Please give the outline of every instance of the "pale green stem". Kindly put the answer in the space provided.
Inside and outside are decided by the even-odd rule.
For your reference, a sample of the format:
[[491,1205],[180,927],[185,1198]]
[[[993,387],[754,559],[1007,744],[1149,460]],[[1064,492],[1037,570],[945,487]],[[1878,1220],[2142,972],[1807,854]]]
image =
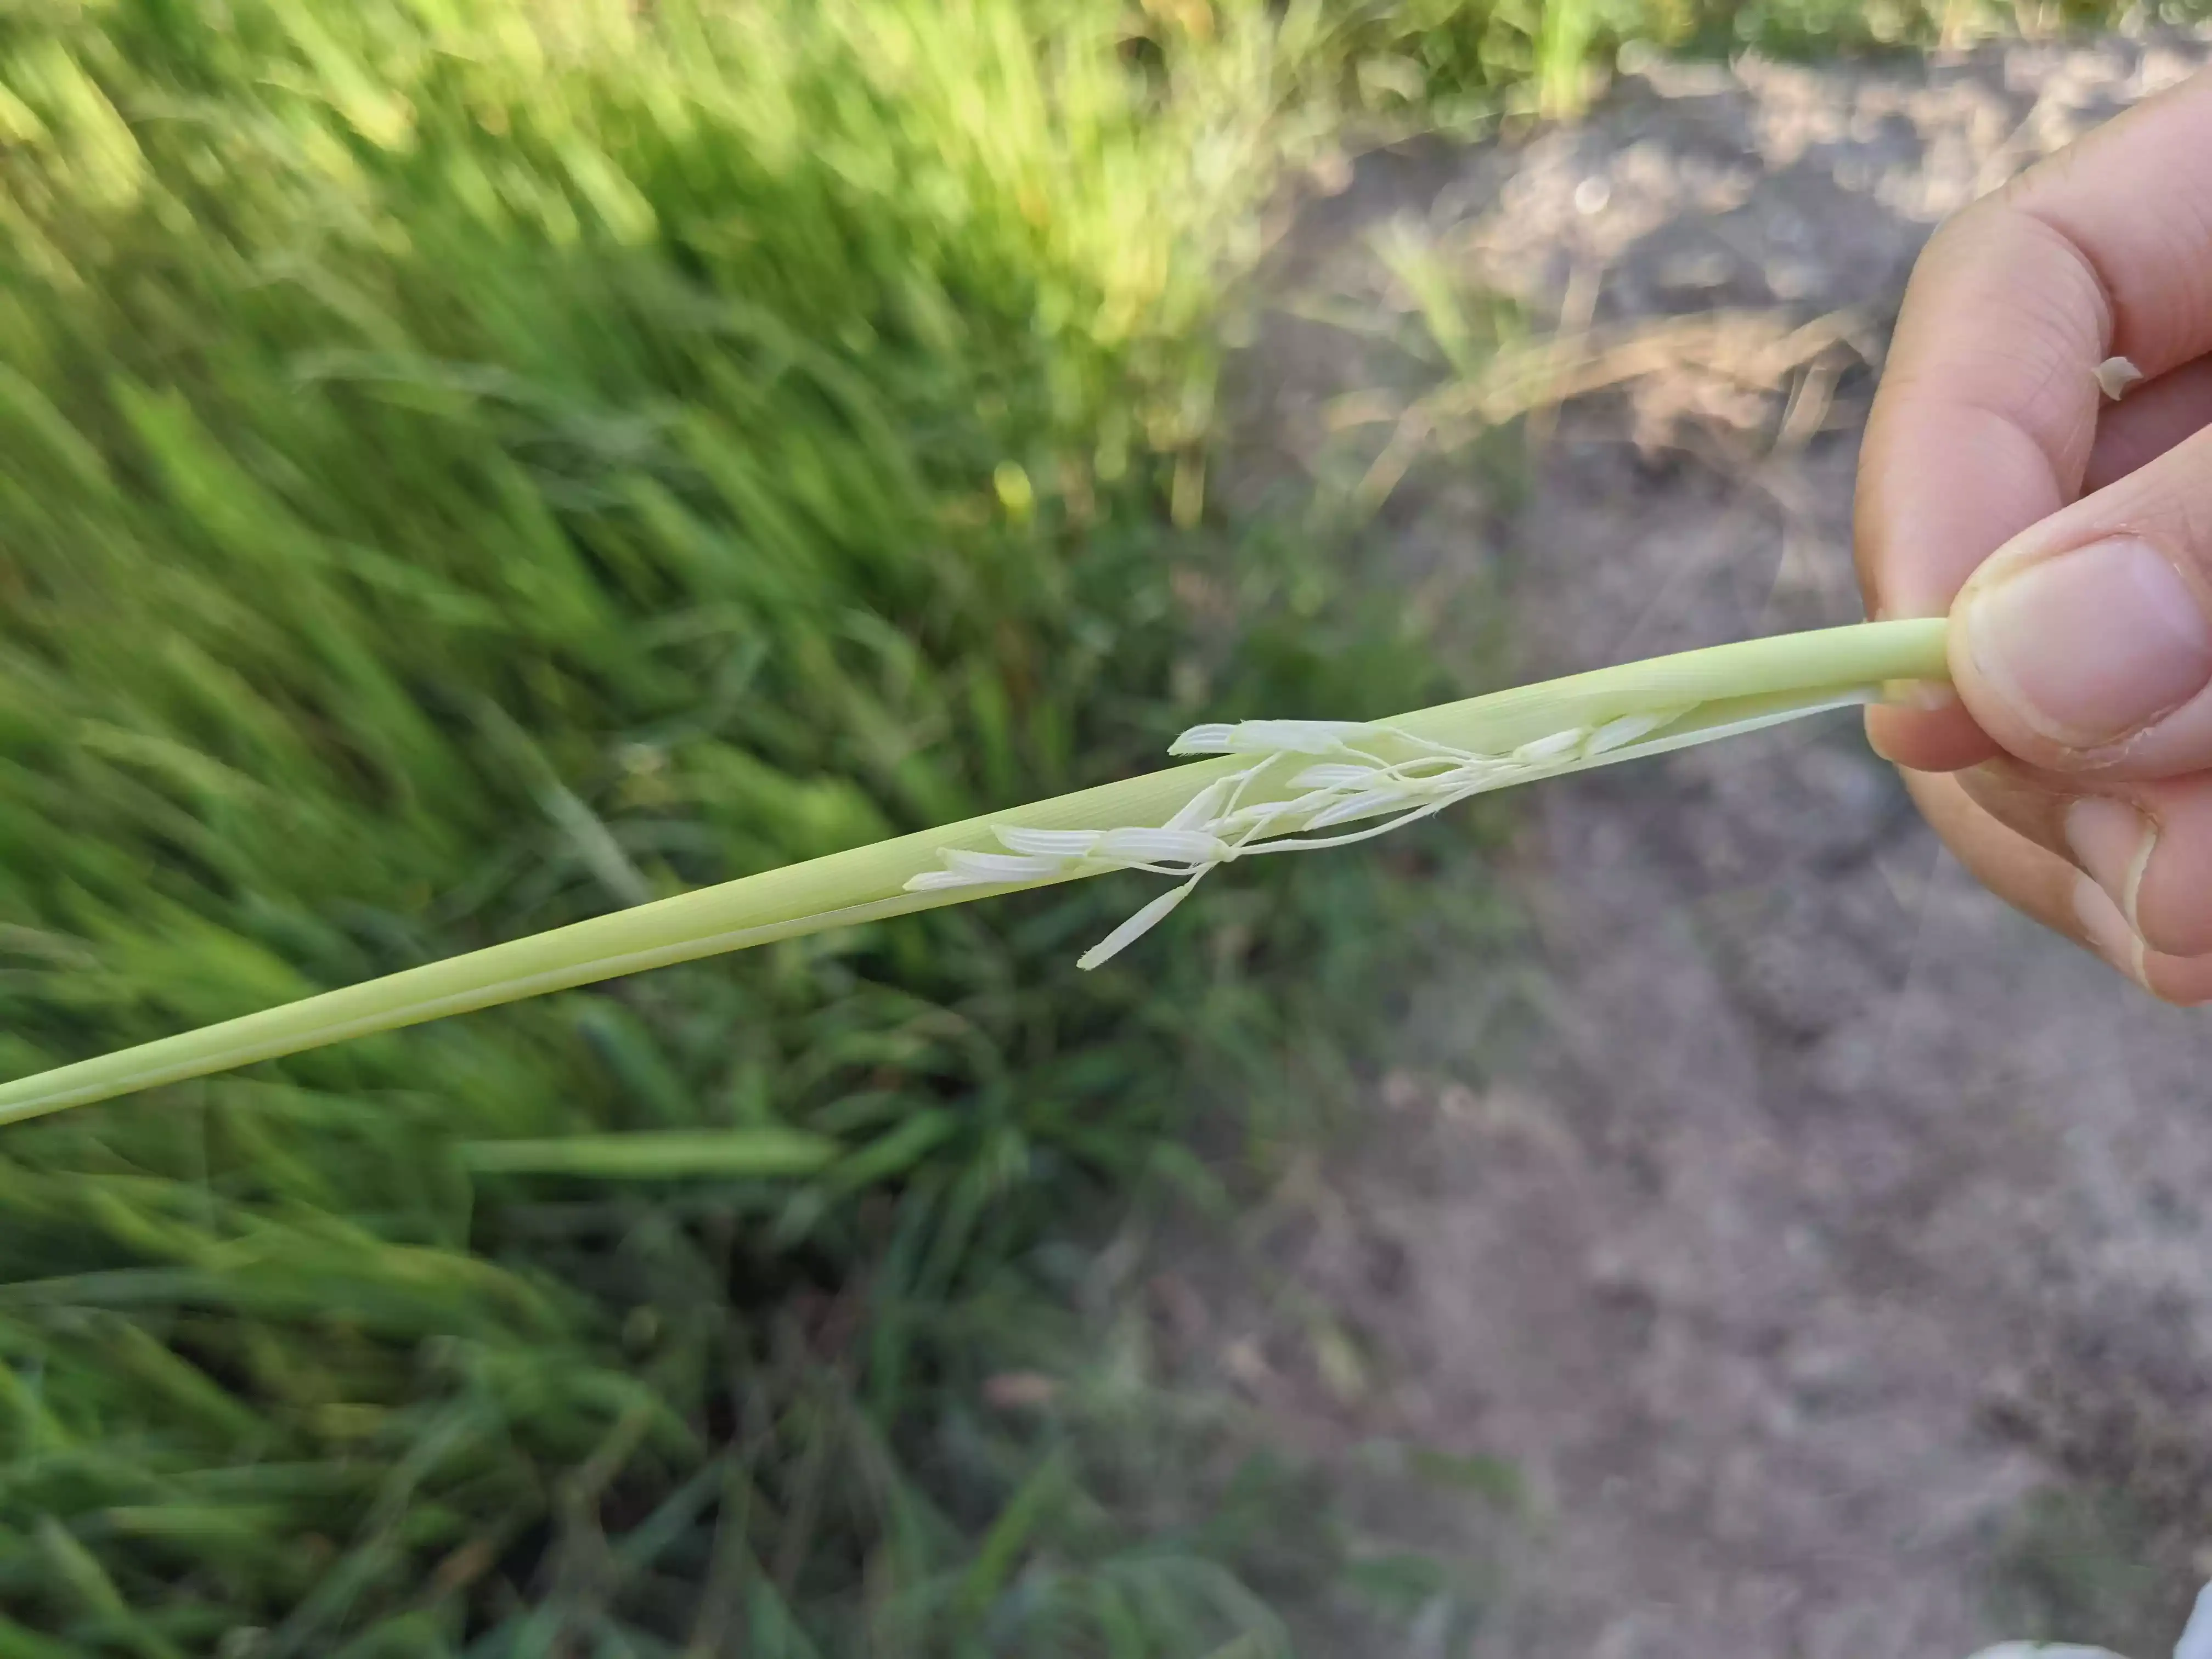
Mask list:
[[[995,827],[1087,830],[1161,826],[1212,781],[1253,764],[1249,755],[1213,757],[684,894],[0,1085],[0,1121],[22,1119],[355,1037],[751,945],[1071,878],[919,892],[903,890],[910,879],[939,868],[945,850],[995,851]],[[1472,751],[1502,753],[1547,735],[1659,709],[1690,708],[1655,739],[1556,769],[1574,771],[1705,741],[1747,721],[1789,714],[1894,683],[1947,678],[1942,621],[1886,622],[1743,642],[1620,666],[1407,714],[1384,723],[1413,737]],[[1289,769],[1277,767],[1249,786],[1247,805],[1294,799]]]

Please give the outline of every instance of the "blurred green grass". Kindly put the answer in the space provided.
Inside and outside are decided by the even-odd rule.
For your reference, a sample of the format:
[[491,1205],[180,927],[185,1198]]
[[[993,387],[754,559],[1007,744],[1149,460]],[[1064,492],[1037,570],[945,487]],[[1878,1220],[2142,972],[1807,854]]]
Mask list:
[[[0,21],[0,1066],[13,1075],[630,902],[1146,767],[1200,714],[1389,712],[1451,689],[1422,638],[1294,523],[1224,522],[1205,501],[1220,334],[1278,171],[1335,132],[1571,106],[1620,42],[1876,39],[1856,5],[1080,3],[1080,0],[16,0]],[[1105,974],[1069,964],[1132,901],[1118,882],[842,933],[361,1042],[11,1131],[0,1142],[0,1655],[1143,1653],[1278,1650],[1282,1630],[1253,1586],[1326,1573],[1334,1545],[1243,1480],[1207,1483],[1204,1433],[1115,1370],[1016,1412],[988,1406],[989,1378],[1086,1365],[1085,1227],[1147,1181],[1207,1182],[1180,1139],[1210,1099],[1235,1133],[1267,1137],[1341,1074],[1426,939],[1480,913],[1466,882],[1418,883],[1465,839],[1449,833],[1389,854],[1239,874]],[[1980,26],[1957,6],[1901,12],[1896,39]]]
[[[1289,537],[1209,525],[1202,498],[1222,275],[1246,264],[1283,114],[1279,23],[1258,9],[1135,39],[1112,9],[1018,4],[231,4],[19,7],[0,26],[7,283],[0,292],[0,1063],[15,1073],[607,908],[1146,767],[1202,711],[1405,707],[1441,689],[1425,652]],[[843,934],[318,1054],[24,1129],[0,1148],[1,1651],[306,1653],[1153,1648],[1273,1627],[1204,1550],[1152,1551],[1075,1477],[1052,1425],[1002,1434],[977,1404],[985,1371],[1044,1352],[1055,1324],[1033,1252],[1089,1203],[1139,1182],[1211,1075],[1272,1093],[1340,1064],[1322,1011],[1354,1003],[1411,904],[1357,863],[1235,885],[1142,959],[1090,979],[1068,964],[1131,901],[1127,883]]]

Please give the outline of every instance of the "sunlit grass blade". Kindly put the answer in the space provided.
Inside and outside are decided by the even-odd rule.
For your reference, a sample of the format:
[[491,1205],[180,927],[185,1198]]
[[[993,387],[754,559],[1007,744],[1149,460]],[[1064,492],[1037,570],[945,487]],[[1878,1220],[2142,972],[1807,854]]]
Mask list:
[[650,1131],[541,1139],[463,1143],[459,1152],[465,1166],[474,1173],[567,1175],[605,1178],[787,1177],[817,1173],[835,1163],[842,1150],[837,1142],[826,1137],[777,1127],[714,1130]]

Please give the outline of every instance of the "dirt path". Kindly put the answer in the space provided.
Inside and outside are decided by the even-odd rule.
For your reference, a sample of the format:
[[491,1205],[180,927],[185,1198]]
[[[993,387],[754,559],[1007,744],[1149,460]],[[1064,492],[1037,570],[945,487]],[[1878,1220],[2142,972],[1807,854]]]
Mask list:
[[[1519,885],[1540,925],[1527,975],[1480,963],[1432,991],[1355,1143],[1284,1203],[1268,1248],[1371,1357],[1368,1384],[1331,1388],[1266,1348],[1264,1319],[1223,1333],[1231,1371],[1289,1436],[1340,1449],[1390,1438],[1510,1460],[1529,1491],[1518,1523],[1500,1528],[1488,1500],[1384,1477],[1359,1501],[1425,1519],[1438,1553],[1500,1566],[1477,1650],[1520,1659],[1959,1659],[1997,1634],[2100,1639],[2149,1659],[2172,1641],[2212,1519],[2212,1020],[2152,1007],[1977,892],[1940,852],[1850,728],[1829,725],[1548,787],[1533,804]],[[1388,550],[1408,585],[1481,582],[1506,598],[1529,678],[1778,629],[1856,619],[1847,540],[1856,432],[1904,276],[1935,220],[2207,54],[2176,40],[1995,51],[1951,64],[1659,71],[1631,80],[1587,125],[1499,147],[1376,155],[1297,224],[1249,396],[1278,453],[1317,471],[1382,462]],[[1410,423],[1352,424],[1449,380],[1413,351],[1419,289],[1441,271],[1458,292],[1508,291],[1539,320],[1601,337],[1563,374],[1620,381],[1558,414],[1529,494],[1508,503],[1474,449],[1453,454],[1450,398]],[[1462,407],[1522,397],[1480,353]],[[1727,326],[1651,326],[1735,309]]]

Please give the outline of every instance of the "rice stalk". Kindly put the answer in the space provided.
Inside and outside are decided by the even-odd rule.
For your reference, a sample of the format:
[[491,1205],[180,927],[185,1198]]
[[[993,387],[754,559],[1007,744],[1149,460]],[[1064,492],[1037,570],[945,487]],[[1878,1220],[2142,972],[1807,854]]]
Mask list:
[[[730,951],[1128,867],[1182,876],[1188,884],[1153,902],[1085,960],[1102,961],[1161,918],[1201,874],[1240,855],[1340,845],[1379,830],[1321,838],[1266,839],[1397,812],[1389,828],[1488,789],[1656,755],[1878,696],[1892,683],[1944,678],[1944,623],[1914,619],[1751,641],[1620,666],[1354,726],[1294,720],[1192,729],[1179,747],[1226,750],[1204,760],[837,854],[608,915],[0,1085],[0,1122],[19,1120],[356,1037]],[[1139,836],[1113,857],[1089,857],[1102,845],[1048,839],[1146,830],[1197,835],[1177,822],[1232,782],[1237,793],[1208,823],[1249,829],[1243,842],[1197,849]],[[1308,759],[1356,754],[1376,777],[1419,783],[1422,760],[1458,757],[1454,785],[1425,799],[1404,791],[1346,792],[1343,778],[1316,790]]]

